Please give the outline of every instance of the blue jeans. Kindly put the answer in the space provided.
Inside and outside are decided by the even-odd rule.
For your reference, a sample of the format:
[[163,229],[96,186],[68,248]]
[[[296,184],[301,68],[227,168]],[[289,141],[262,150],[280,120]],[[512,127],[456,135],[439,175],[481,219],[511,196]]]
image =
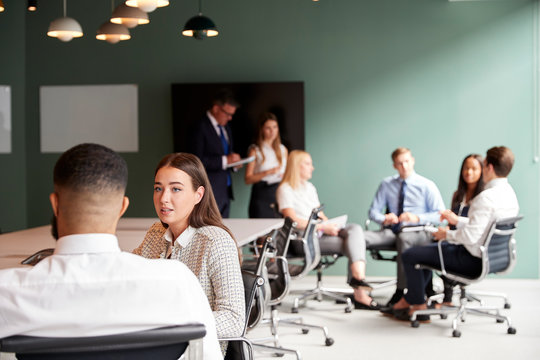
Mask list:
[[[407,279],[407,291],[405,298],[410,305],[417,305],[425,303],[424,295],[426,286],[432,277],[432,271],[424,269],[419,270],[415,269],[415,264],[423,264],[437,268],[441,267],[438,251],[438,246],[436,242],[428,245],[414,247],[407,250],[402,254],[402,259]],[[463,245],[450,244],[446,242],[442,244],[442,250],[445,267],[447,271],[473,278],[480,274],[482,269],[482,259],[471,255]]]

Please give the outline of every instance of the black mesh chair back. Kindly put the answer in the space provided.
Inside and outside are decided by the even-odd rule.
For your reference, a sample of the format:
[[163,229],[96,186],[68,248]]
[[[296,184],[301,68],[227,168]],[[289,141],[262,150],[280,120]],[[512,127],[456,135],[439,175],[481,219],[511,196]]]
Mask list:
[[68,338],[57,338],[26,336],[16,336],[0,339],[0,351],[16,353],[17,359],[60,359],[64,360],[87,359],[98,360],[113,359],[148,359],[152,358],[167,359],[177,359],[185,352],[190,340],[199,339],[205,336],[206,332],[204,325],[199,324],[184,325],[165,327],[136,332],[104,336]]
[[290,276],[286,257],[293,231],[296,225],[296,223],[290,218],[286,216],[283,226],[275,232],[269,245],[273,250],[266,260],[266,265],[271,292],[268,303],[271,305],[279,304],[288,293],[290,281]]
[[[246,310],[246,320],[241,337],[234,338],[218,339],[228,341],[228,346],[225,358],[225,360],[249,360],[253,359],[253,355],[252,346],[250,340],[246,338],[247,329],[256,325],[262,317],[262,310],[265,308],[256,304],[262,302],[262,298],[256,296],[264,282],[263,278],[249,271],[242,270],[242,275],[244,286]],[[243,346],[247,344],[247,349]]]
[[297,258],[302,258],[301,265],[297,265],[289,262],[289,271],[291,276],[296,277],[301,277],[306,275],[319,264],[321,256],[319,244],[319,240],[316,233],[316,226],[319,221],[319,213],[323,210],[324,205],[321,206],[312,210],[306,227],[302,233],[301,237],[298,236],[292,239],[289,252],[288,257],[292,259]]
[[524,216],[518,216],[516,217],[507,218],[494,221],[491,225],[483,247],[488,250],[483,253],[484,269],[484,274],[501,273],[510,272],[515,264],[516,257],[515,242],[514,235],[517,228],[517,222],[521,220]]

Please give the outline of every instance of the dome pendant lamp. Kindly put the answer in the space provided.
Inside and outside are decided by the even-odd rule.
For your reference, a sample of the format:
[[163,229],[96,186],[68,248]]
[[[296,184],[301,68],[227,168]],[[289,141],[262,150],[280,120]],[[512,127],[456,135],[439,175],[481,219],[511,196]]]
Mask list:
[[110,21],[116,24],[120,24],[124,25],[129,28],[133,28],[137,26],[137,25],[148,24],[149,22],[148,14],[140,9],[135,7],[131,7],[124,4],[120,4],[113,12]]
[[201,0],[199,0],[199,14],[189,19],[186,23],[182,32],[182,35],[195,38],[201,40],[207,37],[213,37],[218,35],[219,33],[215,25],[211,19],[202,15],[202,9]]
[[64,42],[67,42],[73,39],[73,38],[82,37],[83,35],[82,29],[79,23],[74,19],[66,16],[66,0],[64,0],[63,3],[64,12],[64,16],[55,20],[51,22],[48,30],[47,35],[51,37],[55,37]]
[[136,7],[147,13],[154,11],[157,7],[161,7],[168,6],[169,4],[169,0],[128,0],[124,3],[128,6],[132,7]]
[[[101,25],[97,32],[96,39],[100,40],[104,40],[109,43],[113,44],[117,43],[122,40],[129,40],[131,37],[128,28],[124,25],[111,22],[113,20],[109,20]],[[111,0],[111,7],[114,11],[114,0]]]

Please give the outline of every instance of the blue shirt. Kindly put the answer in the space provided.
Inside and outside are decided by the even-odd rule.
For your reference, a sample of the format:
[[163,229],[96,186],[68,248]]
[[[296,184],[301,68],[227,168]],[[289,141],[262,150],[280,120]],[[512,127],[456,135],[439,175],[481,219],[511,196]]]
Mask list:
[[[438,224],[440,221],[439,211],[444,210],[445,206],[440,193],[434,182],[414,172],[405,180],[404,201],[403,212],[408,212],[418,216],[420,225],[425,223]],[[380,184],[369,211],[369,218],[374,221],[381,224],[384,223],[386,210],[387,211],[398,215],[399,200],[399,196],[402,180],[397,174],[386,178]]]

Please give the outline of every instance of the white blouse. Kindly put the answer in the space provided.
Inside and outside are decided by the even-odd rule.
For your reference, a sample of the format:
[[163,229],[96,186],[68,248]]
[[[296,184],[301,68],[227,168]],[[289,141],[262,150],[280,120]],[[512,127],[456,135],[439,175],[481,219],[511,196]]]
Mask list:
[[287,183],[284,183],[280,185],[276,192],[276,199],[278,203],[280,212],[284,209],[290,208],[293,209],[298,217],[307,220],[311,214],[313,208],[318,207],[320,203],[316,188],[312,183],[308,182],[300,184],[298,188],[294,189]]
[[[255,174],[280,166],[279,162],[273,148],[265,142],[262,146],[262,153],[260,148],[255,145],[250,145],[255,149],[256,155],[254,171]],[[280,147],[282,159],[281,167],[279,172],[265,176],[262,180],[270,184],[274,184],[280,182],[283,176],[286,166],[287,161],[286,154],[286,149],[284,145],[280,144]],[[264,162],[263,159],[262,154],[264,154]]]

